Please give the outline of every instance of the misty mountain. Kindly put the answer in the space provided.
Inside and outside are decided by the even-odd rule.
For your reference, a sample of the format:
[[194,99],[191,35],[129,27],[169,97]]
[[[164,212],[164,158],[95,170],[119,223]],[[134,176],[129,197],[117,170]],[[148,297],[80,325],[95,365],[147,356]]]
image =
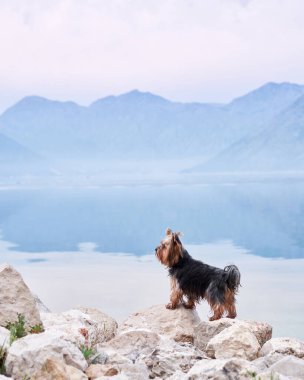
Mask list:
[[20,144],[5,136],[0,133],[0,164],[11,164],[21,162],[32,162],[37,160],[38,156]]
[[225,171],[256,170],[260,171],[279,170],[293,170],[304,169],[304,95],[302,95],[291,105],[268,122],[265,126],[258,134],[241,139],[207,162],[197,166],[193,171]]
[[47,168],[45,163],[42,157],[31,151],[27,148],[16,142],[10,138],[0,134],[0,177],[9,175],[29,175],[36,174],[42,170],[46,172]]
[[[97,100],[87,107],[80,106],[73,102],[58,102],[35,96],[26,97],[0,115],[0,132],[30,150],[53,162],[72,161],[128,160],[151,160],[196,158],[203,163],[209,160],[208,169],[240,168],[245,161],[249,162],[250,154],[254,168],[254,156],[260,151],[263,162],[262,146],[268,151],[266,140],[274,138],[272,134],[276,135],[275,145],[279,147],[288,141],[287,136],[289,126],[293,131],[302,126],[298,123],[302,113],[297,105],[304,95],[304,86],[286,83],[279,84],[269,83],[227,104],[210,104],[173,102],[148,92],[133,91],[119,96],[110,96]],[[302,143],[297,141],[299,152]],[[225,166],[219,163],[224,160]],[[205,165],[198,168],[204,170]],[[279,129],[286,132],[279,133]],[[287,124],[292,121],[292,125]]]

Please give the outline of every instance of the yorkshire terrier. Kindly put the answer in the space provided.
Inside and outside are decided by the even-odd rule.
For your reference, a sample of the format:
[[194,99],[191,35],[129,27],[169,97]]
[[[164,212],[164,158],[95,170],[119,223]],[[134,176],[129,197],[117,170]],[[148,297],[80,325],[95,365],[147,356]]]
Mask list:
[[[236,318],[235,296],[240,285],[240,273],[238,269],[235,265],[230,265],[222,269],[214,267],[192,258],[182,244],[179,237],[181,233],[174,233],[169,229],[166,230],[166,238],[162,240],[159,246],[155,249],[156,255],[159,261],[168,268],[171,282],[171,288],[170,301],[165,307],[169,309],[174,309],[181,304],[186,308],[193,309],[200,300],[206,299],[210,306],[213,314],[209,319],[211,321],[220,319],[225,313],[228,318]],[[185,295],[186,301],[183,298]]]

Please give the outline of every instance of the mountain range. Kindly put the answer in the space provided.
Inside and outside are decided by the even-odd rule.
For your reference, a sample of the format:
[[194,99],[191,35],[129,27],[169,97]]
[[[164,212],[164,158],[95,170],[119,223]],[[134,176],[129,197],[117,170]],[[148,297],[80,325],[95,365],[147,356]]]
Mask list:
[[227,104],[210,104],[173,102],[153,94],[136,90],[119,96],[110,96],[97,100],[87,107],[81,106],[73,102],[63,102],[50,100],[37,96],[26,97],[5,111],[0,117],[0,176],[12,166],[16,172],[24,173],[24,168],[30,173],[44,169],[48,172],[68,162],[72,167],[77,162],[87,162],[89,167],[93,162],[95,167],[105,161],[121,160],[126,161],[152,161],[193,159],[196,163],[190,171],[198,172],[213,171],[261,171],[304,170],[304,85],[285,83],[269,83]]

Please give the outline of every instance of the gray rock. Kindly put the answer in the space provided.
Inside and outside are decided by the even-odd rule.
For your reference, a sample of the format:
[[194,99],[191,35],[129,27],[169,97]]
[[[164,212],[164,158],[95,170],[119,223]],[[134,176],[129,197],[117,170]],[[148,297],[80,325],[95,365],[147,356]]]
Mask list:
[[293,356],[286,356],[274,364],[270,367],[270,371],[276,372],[282,375],[299,379],[304,379],[304,360]]
[[18,314],[24,315],[25,320],[25,328],[29,331],[31,327],[42,323],[38,309],[34,298],[31,292],[23,280],[21,275],[10,265],[5,264],[0,266],[0,290],[1,288],[0,297],[0,326],[7,326],[8,322],[14,322],[18,320]]
[[150,355],[154,351],[158,344],[160,340],[159,336],[157,334],[147,331],[131,331],[129,332],[123,333],[117,336],[108,342],[104,343],[101,347],[104,352],[109,356],[109,361],[113,363],[113,356],[118,355],[122,356],[128,359],[129,361],[134,362],[137,360],[140,355]]
[[30,376],[41,369],[45,362],[50,358],[62,361],[83,371],[87,368],[87,363],[81,352],[76,346],[76,345],[62,338],[60,333],[48,332],[44,332],[44,333],[29,335],[14,342],[8,351],[6,362],[6,369],[8,374],[17,380],[22,379],[25,375]]
[[120,332],[124,332],[132,330],[147,330],[161,335],[165,335],[173,339],[178,342],[188,342],[193,343],[195,335],[195,328],[200,322],[200,318],[195,310],[188,310],[181,306],[174,310],[167,310],[164,305],[156,305],[145,310],[134,313],[124,322],[120,328]]
[[272,327],[268,324],[263,322],[253,321],[243,321],[235,319],[223,318],[216,321],[208,322],[210,321],[203,321],[195,327],[194,343],[200,350],[205,350],[208,343],[211,339],[225,329],[233,325],[240,325],[245,327],[253,333],[261,346],[272,337]]
[[63,361],[54,359],[47,359],[40,370],[36,371],[31,377],[31,380],[88,380],[88,378],[83,372],[76,368],[72,366],[65,364]]
[[203,360],[198,362],[191,368],[187,374],[183,374],[180,372],[176,373],[167,380],[248,380],[256,373],[256,369],[251,362],[243,359],[238,359],[234,358],[232,359],[215,359]]
[[104,336],[106,341],[107,341],[113,338],[116,334],[118,326],[116,320],[99,310],[95,308],[82,307],[78,307],[75,309],[79,310],[88,316],[103,329]]
[[250,360],[256,359],[260,348],[260,346],[254,334],[250,332],[247,328],[241,325],[234,324],[212,338],[207,345],[206,352],[209,357],[218,359],[239,358]]
[[[108,340],[115,335],[117,327],[117,321],[96,309],[81,308],[79,309],[74,309],[61,313],[41,313],[41,317],[43,321],[44,326],[47,331],[59,332],[67,339],[77,344],[84,343],[85,339],[84,335],[87,334],[90,345],[95,346]],[[88,310],[88,313],[83,312]]]
[[274,338],[265,343],[259,352],[259,356],[263,356],[270,355],[276,353],[286,355],[292,355],[299,358],[304,358],[304,342],[300,340],[293,338],[282,337],[280,338]]
[[148,368],[150,378],[155,378],[166,379],[175,373],[187,373],[197,362],[207,358],[205,354],[189,343],[178,343],[170,339],[162,339],[154,351],[150,354],[140,359]]
[[36,294],[33,294],[33,296],[35,300],[37,307],[40,313],[49,313],[51,312],[49,308],[46,306]]

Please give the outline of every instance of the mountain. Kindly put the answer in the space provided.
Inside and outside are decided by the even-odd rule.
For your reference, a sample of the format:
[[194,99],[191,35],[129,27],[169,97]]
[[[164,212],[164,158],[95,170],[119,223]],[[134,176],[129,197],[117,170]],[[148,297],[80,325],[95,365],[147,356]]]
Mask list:
[[31,175],[43,172],[46,173],[49,171],[43,158],[38,155],[10,138],[0,134],[0,178],[10,176],[23,175],[21,176]]
[[255,170],[260,171],[295,170],[304,169],[304,95],[302,95],[292,104],[267,123],[265,127],[260,132],[253,136],[251,135],[238,141],[207,162],[195,167],[193,171],[240,171]]
[[[96,100],[87,108],[72,102],[59,102],[36,96],[26,97],[0,115],[0,123],[4,124],[0,129],[0,133],[53,162],[71,161],[73,166],[77,162],[99,163],[104,160],[131,160],[196,159],[204,165],[197,170],[205,170],[204,162],[208,161],[208,169],[242,168],[243,163],[252,161],[252,167],[255,167],[254,157],[266,143],[263,139],[273,139],[273,132],[278,134],[276,145],[281,146],[280,138],[287,141],[287,137],[279,137],[279,130],[288,128],[287,124],[293,119],[291,128],[295,130],[299,120],[297,101],[301,102],[304,91],[304,86],[287,83],[269,83],[227,104],[210,104],[173,102],[152,93],[135,90],[118,96],[110,96]],[[258,168],[263,167],[263,153]]]
[[24,163],[25,162],[35,162],[39,157],[23,146],[9,138],[1,134],[0,135],[0,164],[10,164],[20,162]]

